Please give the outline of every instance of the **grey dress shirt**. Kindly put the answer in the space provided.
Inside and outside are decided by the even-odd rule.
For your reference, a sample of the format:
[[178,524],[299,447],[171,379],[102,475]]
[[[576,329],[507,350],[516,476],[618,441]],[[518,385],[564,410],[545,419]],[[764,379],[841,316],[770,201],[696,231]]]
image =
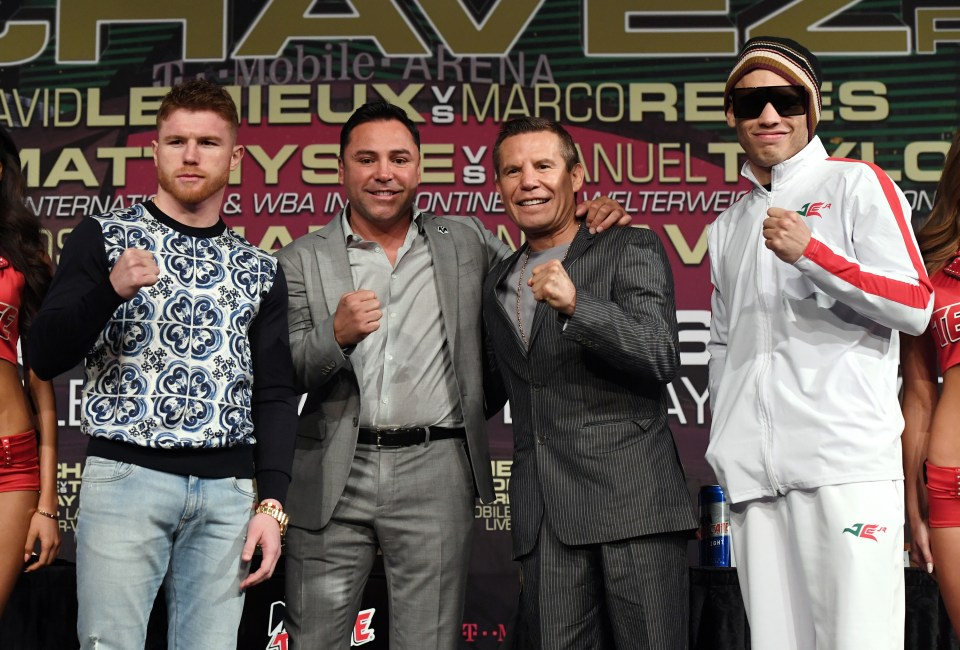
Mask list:
[[[497,287],[497,296],[518,331],[521,323],[523,328],[521,337],[526,345],[529,338],[537,305],[532,288],[527,286],[527,282],[532,275],[533,268],[553,260],[564,260],[570,245],[566,243],[536,253],[528,248],[524,255],[519,256],[509,272]],[[523,278],[519,277],[523,270]],[[519,287],[519,303],[518,300],[518,285]]]
[[421,213],[416,210],[404,242],[398,251],[395,265],[391,266],[386,254],[377,242],[365,240],[352,231],[347,216],[348,206],[340,214],[355,289],[373,290],[381,304],[382,315],[379,328],[358,344],[351,354],[362,356],[363,375],[360,379],[361,404],[359,426],[365,427],[433,426],[454,427],[464,426],[456,379],[441,315],[431,251],[422,229]]

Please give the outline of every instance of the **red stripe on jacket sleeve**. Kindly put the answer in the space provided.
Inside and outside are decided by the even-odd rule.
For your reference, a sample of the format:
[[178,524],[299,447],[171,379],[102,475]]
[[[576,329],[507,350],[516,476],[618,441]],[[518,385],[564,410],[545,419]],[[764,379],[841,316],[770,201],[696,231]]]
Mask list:
[[909,228],[893,183],[889,177],[876,165],[868,162],[841,158],[827,158],[831,161],[849,162],[867,165],[875,174],[900,231],[904,245],[918,278],[918,284],[910,283],[863,271],[858,264],[834,253],[829,247],[812,237],[803,255],[832,274],[869,294],[876,295],[913,308],[926,309],[932,291],[932,287],[919,254],[912,244]]

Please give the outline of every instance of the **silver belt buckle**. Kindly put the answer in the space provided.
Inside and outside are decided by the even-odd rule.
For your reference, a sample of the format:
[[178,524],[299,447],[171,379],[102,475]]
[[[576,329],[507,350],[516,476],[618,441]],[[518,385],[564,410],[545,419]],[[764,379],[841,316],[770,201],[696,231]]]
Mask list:
[[390,431],[390,429],[383,430],[378,428],[376,431],[377,439],[376,445],[378,449],[383,448],[399,448],[401,445],[393,444],[389,444],[383,441],[389,440],[389,434],[384,432]]

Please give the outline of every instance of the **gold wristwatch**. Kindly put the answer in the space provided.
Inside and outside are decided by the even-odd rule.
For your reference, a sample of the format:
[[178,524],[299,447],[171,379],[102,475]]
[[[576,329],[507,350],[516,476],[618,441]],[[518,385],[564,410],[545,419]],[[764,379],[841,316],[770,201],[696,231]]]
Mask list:
[[255,514],[265,514],[277,521],[279,525],[281,537],[284,537],[286,533],[289,520],[289,516],[284,512],[282,508],[270,503],[264,502],[259,504],[255,511]]

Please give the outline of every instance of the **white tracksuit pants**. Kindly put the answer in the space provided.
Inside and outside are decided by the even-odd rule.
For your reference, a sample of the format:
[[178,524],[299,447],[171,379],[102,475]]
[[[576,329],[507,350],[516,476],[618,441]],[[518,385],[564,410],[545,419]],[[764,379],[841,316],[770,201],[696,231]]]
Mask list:
[[903,481],[880,481],[820,487],[812,490],[793,490],[782,496],[742,502],[731,506],[731,531],[741,588],[751,629],[752,648],[756,650],[849,650],[860,647],[875,650],[903,650],[905,597],[903,558]]

